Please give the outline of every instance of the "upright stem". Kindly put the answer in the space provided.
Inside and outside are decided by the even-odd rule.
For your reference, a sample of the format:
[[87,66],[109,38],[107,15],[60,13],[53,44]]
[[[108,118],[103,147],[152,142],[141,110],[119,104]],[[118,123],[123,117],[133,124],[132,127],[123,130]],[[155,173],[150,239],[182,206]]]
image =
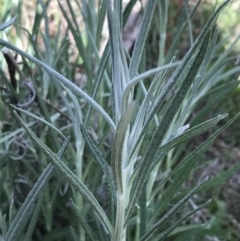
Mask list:
[[126,228],[124,227],[125,219],[125,199],[123,194],[118,194],[117,197],[117,208],[116,219],[114,235],[114,241],[125,241],[126,239]]
[[[79,137],[80,140],[77,140],[76,143],[77,148],[76,159],[76,172],[79,179],[82,180],[82,169],[83,157],[84,143],[83,139]],[[78,193],[77,192],[76,199],[76,203],[80,211],[82,211],[83,207],[83,200],[82,196]],[[82,225],[79,222],[79,227],[80,241],[85,241],[85,232]]]

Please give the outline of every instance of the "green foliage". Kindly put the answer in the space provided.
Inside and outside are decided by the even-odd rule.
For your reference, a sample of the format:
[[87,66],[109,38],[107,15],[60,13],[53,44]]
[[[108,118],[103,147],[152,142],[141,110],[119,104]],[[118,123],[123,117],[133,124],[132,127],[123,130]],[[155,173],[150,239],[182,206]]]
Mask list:
[[[29,39],[28,51],[24,51],[4,39],[0,39],[0,44],[9,69],[9,81],[2,63],[0,111],[3,114],[0,141],[1,168],[0,173],[1,184],[0,191],[0,218],[1,240],[7,241],[20,240],[66,240],[71,234],[72,240],[141,240],[197,240],[208,235],[222,235],[221,226],[216,225],[218,220],[211,219],[196,223],[191,218],[200,211],[208,208],[209,200],[202,194],[214,186],[219,185],[236,170],[240,169],[238,165],[208,181],[207,176],[194,187],[187,187],[188,179],[198,166],[201,158],[217,136],[239,117],[240,112],[220,127],[219,122],[229,115],[221,114],[209,119],[208,115],[212,105],[220,102],[223,97],[239,84],[231,77],[240,71],[239,66],[228,70],[229,56],[238,39],[224,52],[219,52],[224,43],[217,40],[219,31],[211,29],[220,13],[230,1],[225,1],[213,14],[195,40],[191,28],[191,20],[200,4],[200,0],[190,12],[184,4],[185,20],[181,22],[167,54],[165,56],[169,1],[149,0],[144,10],[141,24],[131,57],[126,52],[122,39],[122,30],[136,1],[130,1],[123,12],[122,1],[64,1],[57,1],[68,27],[61,33],[59,24],[55,39],[51,37],[47,12],[50,3],[39,0],[36,5],[36,14],[32,31],[16,26],[16,30],[26,33]],[[146,70],[143,63],[148,32],[154,17],[160,19],[160,34],[158,68]],[[182,59],[176,60],[175,54],[181,35],[188,25],[191,42],[191,47]],[[109,40],[101,57],[99,51],[105,15],[108,19]],[[188,148],[190,140],[206,133],[213,128],[212,134],[193,149]],[[68,36],[72,36],[76,44],[77,57],[72,61]],[[0,31],[7,31],[17,20],[17,16],[0,25]],[[80,61],[85,73],[79,81],[74,78]],[[10,49],[22,57],[23,68],[12,55]],[[19,199],[23,182],[28,191],[21,202]],[[45,24],[44,31],[39,31],[42,20]],[[43,50],[38,45],[39,39],[43,40]],[[79,17],[83,22],[84,27],[79,24]],[[156,5],[159,12],[154,14]],[[203,101],[210,97],[209,103]]]

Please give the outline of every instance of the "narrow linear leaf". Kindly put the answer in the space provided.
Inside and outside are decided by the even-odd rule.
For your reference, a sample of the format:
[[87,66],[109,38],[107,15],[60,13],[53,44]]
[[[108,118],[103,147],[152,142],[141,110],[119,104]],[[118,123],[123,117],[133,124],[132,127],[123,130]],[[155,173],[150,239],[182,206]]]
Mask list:
[[4,215],[2,215],[1,211],[0,214],[0,227],[1,233],[3,238],[5,238],[5,237],[7,233],[7,227],[6,218],[6,214]]
[[140,237],[144,236],[144,235],[146,232],[148,222],[147,215],[148,214],[147,209],[147,201],[148,203],[147,196],[147,186],[145,182],[144,188],[143,186],[142,192],[139,199],[140,213]]
[[[191,54],[186,55],[182,61],[178,66],[171,77],[163,88],[159,95],[155,96],[152,106],[146,117],[144,121],[144,124],[137,138],[134,142],[135,142],[131,150],[131,154],[138,144],[138,143],[143,137],[146,132],[148,126],[151,121],[157,112],[159,110],[170,91],[172,91],[173,86],[178,82],[178,83],[182,83],[190,69],[191,69],[195,59],[196,59],[196,54],[194,49],[193,48]],[[196,47],[196,49],[201,45],[201,41]]]
[[[35,79],[33,75],[32,77],[32,72],[30,68],[26,62],[26,61],[23,57],[23,61],[26,66],[27,66],[28,72],[29,75],[33,84],[36,96],[35,99],[40,110],[47,122],[52,124],[52,121],[47,107],[46,106],[45,102],[43,101],[42,96],[39,89]],[[58,150],[61,149],[61,148],[58,141],[57,141],[58,139],[56,133],[56,131],[55,133],[51,127],[49,130],[51,138],[52,138],[53,142],[53,144],[54,150]],[[43,76],[40,74],[41,77],[39,78],[43,79]],[[36,52],[37,56],[39,56],[38,52],[37,54]],[[34,47],[37,48],[36,46]],[[40,73],[42,72],[41,70]],[[35,45],[37,44],[33,44]]]
[[205,184],[208,179],[208,177],[207,177],[197,186],[192,190],[181,200],[168,211],[153,227],[139,240],[141,241],[145,241],[150,240],[156,231],[164,224],[180,209],[195,193]]
[[97,164],[99,165],[105,175],[108,176],[110,175],[109,168],[107,161],[104,158],[101,151],[98,148],[91,139],[87,132],[82,124],[80,124],[80,128],[83,136],[85,140],[87,145],[95,159]]
[[14,114],[21,126],[25,129],[29,136],[35,144],[51,161],[61,174],[63,174],[65,177],[71,184],[83,197],[92,207],[94,211],[98,214],[101,219],[109,232],[110,236],[112,233],[112,226],[102,208],[96,199],[90,191],[74,173],[68,168],[64,162],[43,143],[41,141],[27,126],[19,116],[15,110]]
[[2,31],[11,26],[16,20],[18,16],[17,15],[15,16],[8,21],[2,24],[0,24],[0,31]]
[[210,39],[210,33],[211,35],[210,31],[207,36],[206,36],[198,53],[191,68],[177,93],[175,94],[165,113],[162,121],[159,126],[155,132],[153,137],[151,140],[150,144],[149,144],[151,151],[152,154],[161,143],[171,123],[171,121],[175,115],[182,103],[188,91],[191,86],[198,71],[198,70],[202,63],[204,59],[206,52],[208,48],[208,44]]
[[197,123],[201,122],[207,115],[209,113],[210,109],[214,108],[215,105],[221,102],[223,98],[224,98],[240,84],[240,81],[235,81],[233,82],[232,82],[218,86],[216,89],[214,89],[207,94],[207,98],[211,96],[208,101],[208,105],[206,105],[203,107],[201,109],[198,114],[191,122],[192,125],[194,125]]
[[[219,7],[214,13],[205,25],[200,34],[193,45],[186,57],[188,56],[190,52],[194,49],[196,49],[196,47],[202,40],[206,34],[207,32],[211,27],[214,21],[215,21],[219,14],[226,6],[232,0],[226,0],[223,4],[219,6]],[[181,36],[181,33],[184,29],[187,23],[187,21],[184,22],[186,23],[184,23],[179,31],[175,37],[174,35],[174,41],[169,50],[169,52],[166,59],[167,61],[168,63],[171,57],[172,58],[173,53],[175,50],[177,44]],[[190,15],[190,18],[192,18],[197,9],[201,1],[202,0],[199,0],[195,6],[193,10]]]
[[52,64],[53,57],[52,50],[53,52],[50,39],[49,28],[49,19],[47,13],[48,2],[46,5],[43,1],[44,0],[39,0],[38,2],[42,9],[42,14],[44,21],[44,32],[43,37],[44,43],[46,50],[46,52],[44,62],[50,65],[51,64]]
[[99,49],[99,47],[101,39],[102,35],[101,37],[104,22],[107,6],[107,1],[103,1],[99,4],[101,4],[101,7],[99,7],[98,15],[97,17],[98,21],[96,35],[96,44]]
[[158,153],[159,153],[165,149],[170,149],[177,145],[178,144],[191,139],[200,135],[204,133],[213,127],[218,124],[218,122],[227,117],[229,115],[226,113],[224,114],[218,115],[217,117],[213,118],[202,123],[187,130],[180,135],[169,141],[165,144],[161,146],[157,152]]
[[[20,233],[23,230],[24,226],[21,222],[21,220],[27,220],[28,212],[29,214],[30,210],[38,197],[38,196],[41,191],[46,185],[48,181],[52,175],[55,168],[52,164],[49,164],[41,175],[38,179],[33,188],[28,195],[18,212],[10,226],[6,236],[6,241],[8,241],[13,240],[15,236],[16,238],[16,233]],[[61,158],[67,147],[70,141],[70,138],[67,138],[63,144],[57,155]],[[25,124],[24,128],[28,128]]]
[[119,34],[120,30],[118,15],[116,11],[111,11],[109,7],[108,10],[108,23],[109,27],[110,43],[110,50],[112,65],[112,81],[114,101],[114,106],[116,121],[117,121],[117,123],[121,116],[121,108],[123,85],[123,80],[121,74],[121,66],[122,66],[120,54],[120,38]]
[[[73,14],[73,20],[72,22],[68,14],[64,8],[61,2],[61,1],[58,0],[58,3],[61,10],[68,24],[68,26],[70,30],[73,35],[76,45],[83,60],[83,63],[86,70],[88,76],[91,77],[92,77],[91,70],[89,62],[89,58],[88,58],[86,49],[84,45],[82,36],[81,35],[81,31],[79,31],[78,26],[78,25],[76,22],[76,18]],[[71,7],[71,3],[67,6],[70,7],[70,10],[72,10]],[[76,29],[75,27],[74,29],[73,23],[74,21]],[[74,14],[73,10],[72,13]]]
[[210,179],[208,185],[202,188],[200,192],[201,193],[203,193],[207,191],[208,190],[214,190],[212,189],[218,188],[226,181],[239,171],[240,167],[240,163],[237,163],[230,168],[228,170],[219,172],[218,174]]
[[17,107],[13,105],[11,105],[15,110],[19,110],[18,111],[23,113],[35,119],[36,120],[45,124],[54,130],[60,135],[66,139],[66,136],[57,128],[52,124],[45,120],[39,117],[34,114],[33,114],[30,112],[23,109]]
[[[110,47],[109,49],[110,44],[109,41],[108,41],[105,47],[98,70],[96,75],[97,77],[94,85],[93,88],[92,95],[91,93],[92,98],[95,98],[97,91],[98,88],[104,71],[108,58],[110,54]],[[132,9],[136,2],[136,0],[131,0],[129,2],[124,10],[123,15],[123,25],[125,25]],[[89,107],[86,115],[85,124],[86,124],[90,113],[91,107],[90,105]],[[105,2],[107,2],[106,0]]]
[[[97,164],[99,165],[106,177],[107,185],[110,192],[111,198],[111,205],[113,210],[112,210],[114,213],[115,207],[116,198],[115,193],[115,184],[114,184],[112,176],[110,172],[110,168],[108,164],[104,158],[101,152],[91,139],[87,132],[82,124],[80,124],[80,128],[84,139],[94,158]],[[113,213],[112,214],[113,216]]]
[[135,43],[131,60],[129,68],[129,73],[130,79],[131,79],[137,75],[139,66],[145,43],[150,26],[153,14],[157,0],[149,0],[146,6],[140,28],[140,30]]
[[[184,132],[180,135],[175,137],[175,138],[170,140],[159,148],[159,149],[156,156],[152,162],[151,166],[147,171],[146,175],[148,176],[151,171],[152,171],[159,161],[160,160],[166,155],[166,153],[179,144],[194,138],[202,134],[207,131],[211,128],[215,126],[221,120],[228,116],[228,114],[223,114],[211,119],[206,121]],[[173,175],[178,169],[178,165],[170,174]],[[138,164],[140,165],[136,167],[135,172],[136,174],[141,164]],[[158,188],[164,184],[164,182],[162,182],[160,186]],[[188,165],[189,168],[192,165]],[[168,178],[170,177],[169,175]]]
[[71,200],[71,204],[73,208],[75,214],[78,220],[81,224],[91,240],[94,241],[98,240],[97,239],[97,238],[92,229],[89,225],[86,220],[78,209],[73,201],[74,200]]
[[[161,187],[167,180],[174,175],[175,175],[174,180],[178,180],[173,182],[165,192],[162,203],[161,204],[161,210],[163,210],[166,205],[171,201],[173,195],[183,182],[184,181],[186,176],[188,176],[192,169],[195,165],[197,161],[211,144],[218,135],[231,124],[237,119],[240,117],[240,113],[237,114],[224,125],[224,126],[220,128],[214,133],[204,142],[197,148],[183,159],[181,163],[176,167],[173,170],[162,182],[159,186],[152,194],[151,199],[153,198]],[[211,180],[208,182],[211,183]]]
[[[28,29],[25,28],[21,26],[19,26],[19,30],[20,29],[26,33],[28,37],[28,41],[30,42],[32,47],[33,47],[35,55],[38,59],[42,60],[41,55],[40,57],[36,42],[34,40],[34,36],[37,36],[35,35],[34,34],[34,29],[33,29],[31,34],[28,30]],[[35,21],[36,21],[37,15],[39,13],[36,13]]]
[[[23,230],[24,228],[27,224],[32,215],[33,214],[36,207],[34,203],[33,205],[31,205],[28,209],[28,211],[24,213],[24,219],[19,220],[18,227],[19,228],[15,229],[13,234],[11,234],[10,238],[7,238],[3,241],[13,241],[17,240],[17,238],[23,234]],[[8,233],[7,234],[8,236]]]
[[201,81],[203,78],[206,72],[208,65],[210,62],[211,58],[217,39],[218,33],[217,29],[215,29],[212,40],[207,51],[206,56],[199,70],[198,76],[197,76],[192,88],[189,92],[190,92],[188,98],[187,97],[187,102],[180,115],[175,125],[175,129],[179,127],[188,117],[188,113],[190,112],[190,108],[192,108],[194,101],[197,95],[197,92],[201,83]]
[[[136,117],[133,125],[131,129],[131,134],[129,140],[129,147],[131,155],[132,157],[133,152],[131,151],[136,150],[136,149],[141,143],[146,132],[146,128],[148,125],[148,123],[146,123],[146,119],[151,122],[151,118],[148,118],[152,105],[159,105],[158,109],[162,108],[161,107],[161,101],[163,104],[164,96],[159,93],[160,92],[160,87],[163,82],[168,74],[170,70],[170,67],[163,72],[163,74],[160,70],[155,76],[148,90],[147,94],[142,102]],[[165,66],[171,66],[172,62],[170,64]]]
[[14,214],[15,216],[14,210],[15,212],[14,205],[14,199],[12,199],[10,204],[9,213],[9,224],[11,224],[14,219]]
[[[187,24],[187,20],[183,21],[184,16],[182,15],[185,15],[185,8],[183,4],[182,10],[181,12],[179,22],[178,20],[179,26],[177,26],[177,31],[174,36],[173,39],[173,41],[168,51],[165,61],[168,62],[169,62],[170,58],[172,58],[173,55],[176,50],[177,45],[179,42],[182,33]],[[191,19],[194,15],[197,9],[201,2],[201,0],[198,0],[194,7],[189,16],[189,19]]]
[[192,67],[189,71],[179,90],[174,96],[165,113],[163,119],[154,133],[143,158],[141,165],[133,184],[131,191],[131,197],[128,208],[127,213],[127,218],[131,217],[130,216],[136,201],[138,197],[141,192],[141,189],[145,182],[148,176],[147,175],[158,149],[161,144],[170,125],[172,120],[174,117],[186,95],[194,79],[203,60],[207,50],[210,37],[210,31],[206,37],[205,37],[201,47],[195,59]]
[[96,223],[97,228],[96,226],[96,231],[98,234],[98,239],[96,240],[101,241],[110,241],[109,236],[106,235],[106,231],[105,233],[104,231],[101,224],[101,220],[99,220],[99,218],[96,214],[95,212],[94,215],[94,219],[99,221],[97,222]]
[[0,45],[2,45],[15,51],[26,58],[33,62],[42,68],[50,75],[55,79],[59,81],[64,85],[65,85],[77,95],[83,98],[94,107],[97,111],[101,113],[105,119],[109,124],[113,130],[114,132],[116,128],[114,123],[110,117],[102,107],[94,100],[80,88],[73,83],[69,80],[47,65],[41,61],[34,57],[29,55],[23,51],[4,40],[0,39]]
[[133,8],[137,1],[138,0],[130,0],[124,10],[123,17],[123,22],[125,26],[125,22],[126,23]]
[[[165,89],[165,95],[170,92],[170,91],[183,72],[186,71],[186,67],[191,58],[199,47],[199,46],[205,37],[212,24],[221,11],[222,11],[231,0],[227,0],[218,8],[212,16],[204,27],[200,34],[197,38],[195,42],[182,61],[182,62],[174,72]],[[136,143],[138,143],[142,138],[146,130],[148,125],[155,114],[159,108],[160,105],[157,102],[152,109],[151,112],[147,118],[147,119],[140,135]],[[200,1],[196,4],[196,8],[199,5]],[[195,7],[191,15],[196,11]],[[172,55],[169,56],[172,58]],[[134,150],[136,146],[137,145],[135,145]],[[166,61],[169,62],[170,60]],[[180,38],[180,33],[179,36]]]
[[[162,233],[160,234],[162,235],[158,236],[158,241],[162,240],[168,236],[177,226],[186,220],[190,217],[195,213],[202,209],[203,208],[211,202],[211,200],[208,200],[208,201],[198,207],[190,212],[180,219],[173,224],[172,226]],[[202,227],[202,225],[199,225],[199,227]],[[193,227],[196,228],[196,226]]]
[[[96,77],[92,91],[91,96],[94,100],[95,99],[99,87],[105,70],[109,55],[110,55],[109,46],[109,40],[108,42],[103,53],[99,66],[97,72]],[[86,124],[89,118],[90,113],[91,109],[92,106],[90,104],[87,110],[84,123]]]
[[123,5],[122,7],[123,1],[114,1],[114,10],[115,10],[117,15],[119,19],[120,32],[122,32],[122,24],[123,26],[122,21],[123,23],[122,9]]
[[26,235],[25,236],[24,241],[30,241],[32,240],[32,236],[38,220],[39,215],[41,208],[42,203],[44,195],[44,189],[42,189],[38,196],[38,198],[36,206],[33,213],[32,217],[30,221],[30,223],[27,229]]
[[127,160],[127,146],[126,148],[127,142],[127,133],[129,130],[129,126],[134,106],[133,102],[127,109],[126,111],[122,117],[118,125],[113,144],[112,153],[112,162],[113,170],[116,182],[117,189],[119,193],[123,193],[122,178],[123,173],[122,172],[126,163],[123,162]]
[[74,229],[72,228],[74,227],[70,227],[70,233],[73,241],[79,241],[80,239],[77,235]]
[[179,65],[180,62],[178,61],[179,62],[172,63],[162,66],[149,70],[137,76],[132,79],[131,80],[126,86],[123,92],[123,105],[126,105],[129,94],[134,86],[140,82],[142,80],[150,77],[155,74],[168,69],[173,68]]

